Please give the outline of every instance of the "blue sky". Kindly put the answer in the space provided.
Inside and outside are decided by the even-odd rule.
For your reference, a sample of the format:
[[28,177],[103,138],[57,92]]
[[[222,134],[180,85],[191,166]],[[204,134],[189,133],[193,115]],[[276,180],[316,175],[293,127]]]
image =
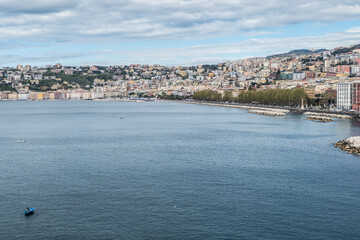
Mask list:
[[214,63],[273,54],[304,48],[330,48],[360,43],[360,2],[356,0],[306,0],[298,1],[268,0],[264,1],[248,0],[129,0],[82,0],[78,1],[68,0],[21,0],[0,0],[0,66],[14,66],[18,64],[43,66],[59,62],[65,65],[107,65],[144,64],[160,64],[169,66]]

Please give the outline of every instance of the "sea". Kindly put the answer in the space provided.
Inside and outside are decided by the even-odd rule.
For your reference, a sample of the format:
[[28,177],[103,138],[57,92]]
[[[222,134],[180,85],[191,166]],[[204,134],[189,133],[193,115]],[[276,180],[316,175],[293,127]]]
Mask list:
[[[59,101],[1,101],[0,109],[0,239],[207,239],[360,239],[360,157],[339,150],[332,144],[351,136],[360,135],[360,121],[338,119],[328,124],[310,121],[300,114],[288,114],[284,117],[275,117],[250,114],[247,110],[159,101],[141,103],[127,102]],[[24,216],[25,207],[36,207],[35,215]]]

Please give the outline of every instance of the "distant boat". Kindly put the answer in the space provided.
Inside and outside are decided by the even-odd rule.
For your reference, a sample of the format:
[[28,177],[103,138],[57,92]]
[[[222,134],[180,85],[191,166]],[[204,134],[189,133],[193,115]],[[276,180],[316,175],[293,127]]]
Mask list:
[[25,215],[26,216],[31,215],[35,212],[35,208],[27,208],[24,213]]
[[18,140],[18,143],[23,143],[27,141],[24,139],[20,140]]

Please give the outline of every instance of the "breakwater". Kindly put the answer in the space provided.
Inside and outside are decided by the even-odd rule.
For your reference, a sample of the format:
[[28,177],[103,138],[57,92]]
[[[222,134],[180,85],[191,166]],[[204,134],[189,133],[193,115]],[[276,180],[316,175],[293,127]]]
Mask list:
[[319,116],[311,116],[306,118],[308,120],[309,120],[321,122],[331,122],[332,120],[331,118]]
[[354,136],[349,138],[348,138],[344,140],[340,141],[336,143],[335,142],[335,147],[337,147],[344,151],[346,151],[350,153],[351,154],[356,154],[360,155],[360,136]]
[[266,110],[268,111],[262,110],[250,110],[249,113],[260,114],[258,115],[274,116],[285,116],[287,115],[283,112],[277,111],[272,111]]
[[347,115],[338,114],[328,113],[309,112],[304,112],[303,114],[305,115],[321,117],[335,118],[342,119],[351,119],[351,116]]

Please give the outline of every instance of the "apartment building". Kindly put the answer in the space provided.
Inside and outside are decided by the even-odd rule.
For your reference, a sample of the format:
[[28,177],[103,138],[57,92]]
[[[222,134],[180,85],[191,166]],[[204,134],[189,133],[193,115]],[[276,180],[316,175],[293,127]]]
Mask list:
[[360,111],[360,82],[356,82],[352,83],[352,109],[356,111]]
[[352,83],[340,83],[338,84],[337,85],[337,108],[343,111],[349,111],[352,107]]

